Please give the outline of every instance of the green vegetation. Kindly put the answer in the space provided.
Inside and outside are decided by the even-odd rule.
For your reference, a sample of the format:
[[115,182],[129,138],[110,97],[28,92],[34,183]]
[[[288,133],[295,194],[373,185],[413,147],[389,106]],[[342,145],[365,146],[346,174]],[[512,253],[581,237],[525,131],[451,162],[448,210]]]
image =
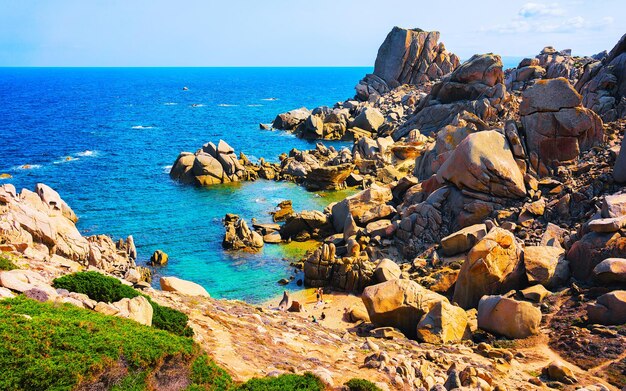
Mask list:
[[193,331],[188,325],[188,318],[186,314],[171,308],[160,305],[152,301],[150,297],[142,294],[131,287],[123,284],[117,279],[92,271],[87,272],[80,272],[60,277],[53,281],[54,287],[85,294],[93,300],[111,303],[126,298],[131,299],[140,295],[145,297],[150,303],[153,309],[153,326],[159,329],[168,331],[177,335],[186,336],[193,336]]
[[344,384],[348,387],[349,391],[383,391],[373,383],[367,380],[354,378]]
[[4,256],[4,254],[0,254],[0,270],[5,271],[13,270],[18,268],[13,262],[12,260]]
[[293,390],[304,391],[320,391],[324,389],[324,386],[319,378],[310,373],[303,374],[305,375],[286,374],[276,377],[270,377],[258,379],[252,379],[234,389],[238,391],[289,391]]
[[[183,363],[188,363],[189,368],[184,368],[196,389],[222,389],[222,385],[231,383],[230,377],[210,360],[190,338],[177,336],[170,333],[141,325],[131,320],[108,316],[66,304],[42,303],[21,297],[0,301],[0,373],[0,390],[70,390],[79,385],[109,378],[111,388],[121,390],[144,390],[150,378],[166,360],[177,358]],[[117,372],[122,379],[114,379]]]

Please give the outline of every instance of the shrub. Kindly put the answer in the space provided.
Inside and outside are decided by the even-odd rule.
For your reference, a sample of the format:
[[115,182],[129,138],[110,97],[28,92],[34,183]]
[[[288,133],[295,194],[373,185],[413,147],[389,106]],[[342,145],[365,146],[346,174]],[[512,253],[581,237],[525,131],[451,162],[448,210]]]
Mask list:
[[0,255],[0,270],[7,271],[17,269],[17,266],[13,263],[11,259],[7,258],[2,255]]
[[139,292],[129,286],[122,284],[118,279],[104,275],[94,271],[80,272],[63,276],[56,279],[52,282],[55,288],[67,289],[68,291],[86,294],[93,300],[100,302],[105,302],[109,303],[116,302],[124,298],[133,298],[139,295]]
[[153,309],[153,326],[159,329],[165,330],[181,336],[193,337],[193,331],[188,325],[188,316],[180,311],[168,307],[162,306],[154,302],[149,296],[142,294],[129,286],[122,284],[117,278],[106,276],[100,273],[92,271],[80,272],[60,277],[54,280],[53,284],[55,288],[61,288],[70,291],[85,294],[93,300],[111,303],[126,298],[131,299],[140,295],[145,297],[149,302]]
[[373,383],[367,380],[354,378],[344,384],[348,387],[349,391],[383,391]]
[[323,390],[324,386],[319,378],[310,373],[307,373],[303,375],[287,374],[276,377],[269,377],[256,379],[252,379],[236,388],[237,391],[319,391]]
[[21,296],[0,301],[0,374],[0,390],[74,390],[79,384],[94,381],[96,377],[122,362],[131,371],[145,370],[149,372],[167,358],[179,356],[189,361],[200,354],[200,348],[190,338],[180,337],[167,332],[143,326],[131,320],[108,316],[67,304],[42,303]]
[[191,374],[190,378],[193,384],[188,389],[195,390],[227,390],[232,388],[232,380],[229,374],[225,370],[218,366],[205,354],[203,354],[194,361],[191,366]]

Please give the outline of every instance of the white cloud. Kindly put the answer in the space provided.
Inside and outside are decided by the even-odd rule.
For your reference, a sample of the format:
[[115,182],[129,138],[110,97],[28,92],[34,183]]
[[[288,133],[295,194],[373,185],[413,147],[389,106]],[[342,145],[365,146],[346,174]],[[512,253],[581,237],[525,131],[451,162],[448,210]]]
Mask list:
[[528,2],[530,3],[525,3],[519,11],[518,15],[523,18],[545,17],[552,16],[560,16],[565,14],[565,10],[560,7],[558,3],[547,4]]
[[594,21],[588,20],[581,16],[573,16],[567,17],[565,9],[561,7],[558,3],[550,3],[544,4],[529,2],[524,4],[513,19],[508,22],[479,28],[479,32],[494,32],[504,34],[516,34],[532,32],[549,33],[571,33],[577,30],[586,29],[598,31],[603,30],[615,22],[613,17],[606,17]]

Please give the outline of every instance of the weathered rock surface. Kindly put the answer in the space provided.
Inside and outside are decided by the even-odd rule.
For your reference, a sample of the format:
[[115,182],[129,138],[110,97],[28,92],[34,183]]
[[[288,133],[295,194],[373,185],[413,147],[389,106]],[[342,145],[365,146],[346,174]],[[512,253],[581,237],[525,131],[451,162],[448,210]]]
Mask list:
[[626,117],[626,35],[624,35],[607,56],[602,61],[589,64],[585,67],[584,73],[576,84],[576,90],[582,94],[584,106],[596,112],[606,122],[612,121]]
[[504,110],[503,105],[508,98],[503,81],[502,62],[500,56],[489,54],[475,55],[438,83],[434,85],[429,95],[421,101],[416,113],[394,132],[393,137],[396,141],[405,136],[413,129],[418,129],[424,134],[428,135],[439,130],[452,122],[459,113],[466,111],[475,115],[483,120],[495,119],[498,114]]
[[262,248],[264,243],[263,238],[260,234],[255,231],[250,229],[245,221],[238,216],[233,214],[227,214],[224,219],[225,233],[222,245],[225,249],[234,250],[242,250],[252,252],[258,251]]
[[367,100],[386,93],[402,84],[421,84],[438,79],[454,70],[459,64],[459,60],[456,55],[448,53],[442,43],[438,43],[439,35],[438,31],[428,32],[417,29],[406,29],[394,27],[380,47],[378,51],[373,74],[367,76],[356,85],[357,98],[361,100]]
[[578,158],[580,152],[588,150],[604,141],[604,136],[601,119],[592,111],[583,107],[581,97],[565,78],[557,78],[538,82],[524,92],[520,106],[520,114],[529,153],[535,153],[546,164],[550,164],[554,161],[566,161]]
[[468,189],[503,197],[515,198],[524,196],[526,192],[523,175],[515,161],[504,136],[496,131],[484,131],[468,135],[456,148],[437,172],[437,176],[455,184],[459,189]]
[[626,283],[626,259],[622,258],[609,258],[604,260],[594,267],[593,274],[596,281],[603,284],[620,283]]
[[480,299],[485,295],[504,293],[519,287],[524,271],[524,266],[521,258],[522,249],[511,232],[498,228],[494,228],[471,249],[461,268],[454,291],[453,301],[465,309],[477,306]]
[[197,296],[210,297],[209,293],[207,292],[205,288],[198,284],[178,278],[174,277],[161,277],[160,282],[161,290],[175,292],[185,295],[192,296]]
[[170,177],[175,180],[188,184],[194,184],[200,186],[207,186],[215,184],[234,182],[250,179],[250,174],[244,165],[236,156],[233,148],[224,141],[220,140],[217,146],[211,142],[206,144],[199,150],[193,154],[189,152],[181,152],[170,170]]
[[626,290],[618,290],[602,295],[597,299],[595,304],[588,304],[586,310],[590,322],[606,325],[620,325],[626,323]]
[[345,199],[336,204],[332,208],[332,222],[334,227],[337,232],[343,232],[344,225],[347,217],[351,215],[354,219],[357,225],[364,226],[368,223],[386,218],[395,213],[395,208],[386,204],[394,198],[390,189],[384,186],[372,185],[371,187]]
[[465,327],[463,323],[467,324],[467,318],[464,311],[460,308],[452,306],[445,297],[429,290],[410,280],[400,280],[396,279],[368,287],[364,290],[362,298],[372,322],[382,326],[389,326],[397,328],[410,338],[415,338],[419,337],[430,342],[439,342],[452,340],[459,341],[465,334]]
[[564,258],[565,252],[562,248],[550,246],[526,246],[524,249],[524,262],[527,279],[530,284],[538,283],[546,287],[553,288],[563,285],[569,278],[569,262]]
[[476,224],[462,229],[446,237],[441,239],[441,246],[443,254],[448,256],[458,254],[469,250],[481,239],[487,234],[487,232],[485,224]]
[[542,318],[541,311],[530,303],[501,296],[484,296],[480,301],[478,305],[478,327],[484,330],[496,333],[514,339],[527,337],[539,333],[539,326]]

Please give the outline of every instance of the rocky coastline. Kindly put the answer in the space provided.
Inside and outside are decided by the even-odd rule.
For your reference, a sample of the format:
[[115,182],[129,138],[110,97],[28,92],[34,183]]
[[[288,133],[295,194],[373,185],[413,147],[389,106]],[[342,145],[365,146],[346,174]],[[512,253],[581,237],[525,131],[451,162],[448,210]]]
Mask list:
[[[314,150],[283,153],[277,163],[251,162],[242,151],[238,156],[225,140],[204,145],[194,153],[182,151],[169,172],[172,179],[188,185],[207,186],[260,179],[293,181],[312,191],[354,188],[359,191],[318,211],[294,211],[290,201],[280,202],[274,214],[274,224],[245,223],[251,216],[226,215],[223,247],[233,251],[258,251],[262,246],[315,239],[320,245],[294,264],[304,286],[358,295],[347,308],[334,307],[331,301],[315,303],[351,325],[331,328],[308,315],[314,308],[287,295],[281,309],[256,307],[241,302],[212,299],[202,286],[173,277],[161,277],[159,291],[150,287],[150,269],[136,264],[137,254],[132,236],[116,241],[105,235],[83,237],[76,228],[77,216],[56,191],[43,184],[18,193],[12,185],[0,186],[0,251],[13,260],[17,268],[0,272],[0,298],[22,295],[42,302],[63,303],[108,315],[127,318],[148,326],[153,324],[153,309],[144,295],[112,302],[96,301],[81,293],[53,287],[55,277],[91,270],[114,278],[139,290],[155,302],[186,314],[196,342],[237,380],[288,373],[313,373],[329,389],[340,389],[349,378],[366,378],[384,389],[450,390],[463,389],[502,390],[557,388],[567,390],[618,390],[626,387],[626,195],[626,150],[621,148],[626,128],[626,34],[610,52],[590,57],[573,57],[570,51],[545,47],[537,57],[522,60],[515,69],[504,70],[500,56],[492,53],[475,55],[463,63],[439,41],[439,33],[394,27],[379,49],[374,70],[357,84],[355,97],[330,107],[302,108],[277,115],[272,128],[316,140],[353,140],[353,147],[337,150],[320,142]],[[155,264],[167,261],[167,255],[155,254]]]

